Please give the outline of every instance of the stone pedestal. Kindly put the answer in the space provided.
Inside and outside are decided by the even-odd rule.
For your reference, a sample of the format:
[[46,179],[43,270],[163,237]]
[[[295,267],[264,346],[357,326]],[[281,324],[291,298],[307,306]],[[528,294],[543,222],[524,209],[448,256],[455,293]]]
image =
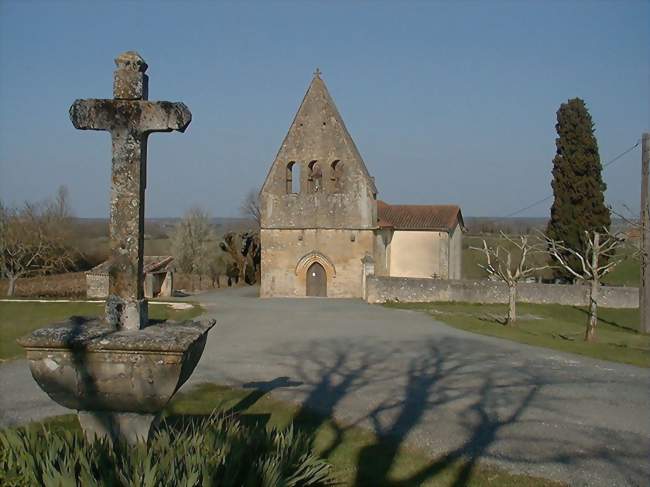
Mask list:
[[189,377],[201,357],[208,333],[216,321],[149,324],[146,301],[143,290],[144,211],[146,182],[147,142],[149,134],[156,132],[185,131],[191,121],[191,111],[182,103],[148,101],[147,64],[137,52],[129,51],[116,56],[115,65],[113,99],[78,99],[70,107],[70,118],[75,128],[82,130],[101,130],[110,132],[112,139],[111,179],[109,288],[103,320],[74,317],[65,322],[37,330],[17,342],[25,348],[32,375],[42,389],[57,403],[79,411],[79,421],[87,437],[108,437],[133,442],[146,440],[157,416],[174,394]]
[[153,425],[155,427],[154,420],[157,424],[157,415],[151,414],[129,413],[119,413],[103,411],[78,411],[78,419],[86,438],[90,441],[96,438],[100,439],[107,437],[113,440],[117,438],[123,438],[127,443],[134,444],[138,442],[147,442]]
[[121,437],[130,442],[147,439],[152,424],[175,393],[190,376],[202,355],[208,332],[215,324],[215,320],[196,322],[166,322],[153,325],[141,330],[116,330],[102,320],[74,317],[65,322],[37,330],[19,340],[19,344],[25,348],[33,377],[42,389],[56,402],[66,407],[79,411],[79,421],[87,436],[109,436],[112,440]]

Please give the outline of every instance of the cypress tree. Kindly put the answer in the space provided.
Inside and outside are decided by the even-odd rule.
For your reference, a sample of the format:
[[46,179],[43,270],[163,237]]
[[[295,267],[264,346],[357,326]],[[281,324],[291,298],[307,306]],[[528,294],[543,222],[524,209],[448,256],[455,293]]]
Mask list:
[[[586,239],[585,232],[601,231],[610,227],[610,213],[604,201],[604,193],[606,186],[602,179],[602,166],[600,160],[593,122],[584,101],[578,97],[562,104],[557,112],[557,123],[556,154],[553,161],[553,179],[552,184],[554,200],[551,210],[551,216],[547,229],[547,235],[552,239],[562,241],[568,246],[580,252],[586,248]],[[576,258],[566,254],[566,258],[574,267],[579,265]],[[569,277],[566,273],[560,270],[555,275]]]

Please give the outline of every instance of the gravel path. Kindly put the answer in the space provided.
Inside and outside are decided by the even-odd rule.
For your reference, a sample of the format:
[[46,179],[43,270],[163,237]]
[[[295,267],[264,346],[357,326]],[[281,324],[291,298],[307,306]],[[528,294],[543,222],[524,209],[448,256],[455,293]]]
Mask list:
[[[358,424],[451,459],[462,456],[471,460],[495,463],[510,470],[566,481],[579,486],[649,485],[650,479],[650,370],[600,361],[467,333],[436,322],[423,313],[368,305],[358,300],[288,299],[261,300],[255,297],[256,289],[249,288],[194,295],[218,321],[210,336],[200,363],[185,390],[193,384],[208,382],[260,387],[279,399],[304,403],[347,424]],[[0,365],[0,425],[10,425],[65,412],[49,400],[34,383],[23,360]],[[439,464],[435,463],[418,478],[433,476]],[[389,471],[390,461],[376,467]],[[361,455],[373,455],[371,448]]]

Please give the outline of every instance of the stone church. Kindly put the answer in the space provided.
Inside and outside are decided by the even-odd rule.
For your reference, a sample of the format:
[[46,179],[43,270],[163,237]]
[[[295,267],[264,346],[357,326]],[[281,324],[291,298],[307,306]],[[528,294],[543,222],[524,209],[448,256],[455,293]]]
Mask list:
[[390,205],[377,199],[377,188],[326,87],[317,70],[261,189],[261,297],[296,297],[300,296],[363,297],[366,271],[370,263],[376,275],[449,279],[461,278],[461,252],[463,221],[460,207],[451,205]]

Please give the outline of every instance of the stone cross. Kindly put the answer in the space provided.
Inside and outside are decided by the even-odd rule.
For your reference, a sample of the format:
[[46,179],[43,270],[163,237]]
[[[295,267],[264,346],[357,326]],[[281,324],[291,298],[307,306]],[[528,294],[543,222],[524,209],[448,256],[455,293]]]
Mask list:
[[146,152],[148,135],[153,132],[184,131],[191,121],[191,113],[184,104],[161,101],[148,101],[148,78],[145,72],[148,66],[138,53],[130,51],[118,56],[115,60],[117,68],[114,74],[113,99],[94,99],[76,100],[70,108],[70,117],[75,128],[83,130],[102,130],[111,132],[112,142],[112,172],[111,176],[109,294],[106,304],[106,321],[116,328],[134,330],[144,328],[147,323],[147,303],[144,298],[143,287],[144,200],[146,182]]

